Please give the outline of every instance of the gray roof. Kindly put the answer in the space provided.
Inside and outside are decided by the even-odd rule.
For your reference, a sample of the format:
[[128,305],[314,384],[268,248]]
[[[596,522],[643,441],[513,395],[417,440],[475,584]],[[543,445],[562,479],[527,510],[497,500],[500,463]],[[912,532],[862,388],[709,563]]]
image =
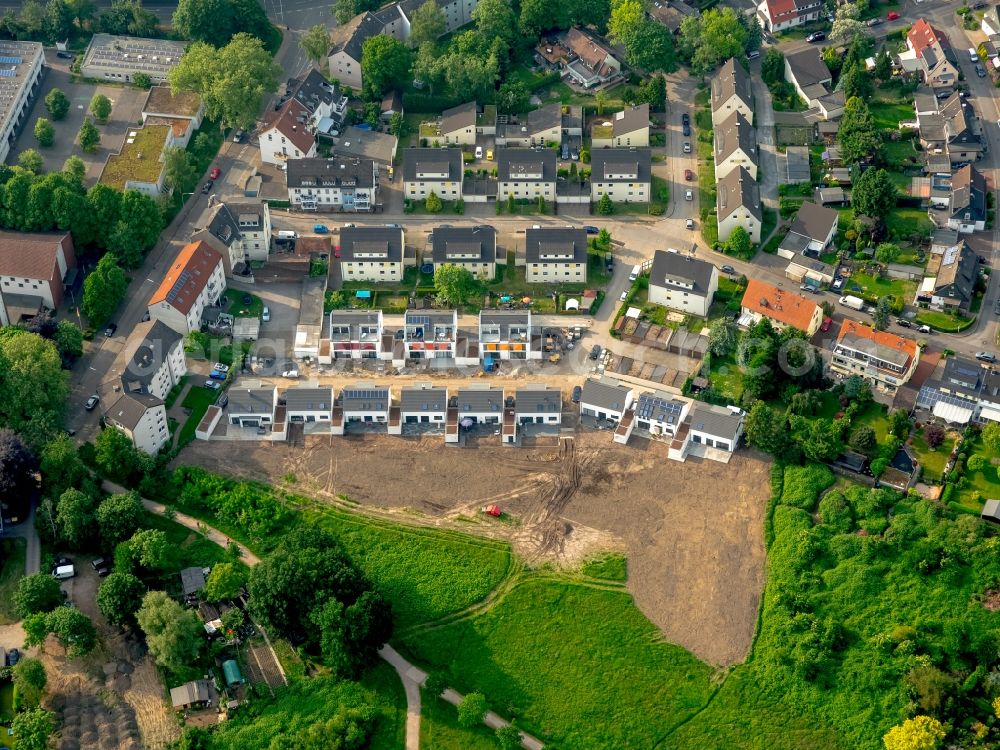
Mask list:
[[309,72],[301,79],[289,79],[286,86],[286,96],[295,99],[312,114],[323,103],[332,104],[338,101],[342,95],[337,88],[332,84],[315,68],[310,68]]
[[[426,181],[430,182],[439,181],[451,182],[460,181],[463,175],[462,150],[458,148],[407,148],[404,154],[403,177],[405,181]],[[441,174],[447,175],[441,178]]]
[[369,38],[381,34],[384,28],[385,23],[370,12],[366,12],[354,18],[346,25],[340,28],[333,34],[337,37],[329,53],[331,56],[342,51],[360,64],[362,56],[364,42]]
[[543,386],[526,386],[515,391],[515,413],[520,414],[553,414],[560,413],[562,408],[561,391],[555,388],[547,388]]
[[936,230],[932,233],[931,240],[931,251],[934,252],[936,248],[944,248],[951,247],[959,243],[959,231],[951,229],[941,228]]
[[640,394],[636,402],[636,418],[679,425],[681,415],[685,406],[685,402],[661,393],[653,393],[645,392]]
[[212,215],[207,228],[210,233],[227,247],[242,238],[242,231],[264,231],[264,225],[265,219],[263,205],[259,203],[220,203]]
[[475,128],[476,126],[478,107],[476,101],[471,101],[442,111],[439,126],[442,134],[447,134],[469,128]]
[[[342,229],[340,235],[342,253],[341,257],[343,263],[355,260],[377,262],[401,262],[403,258],[404,242],[403,229],[397,228],[370,226],[362,226]],[[367,257],[358,257],[358,255],[372,254]]]
[[165,325],[161,320],[153,321],[148,330],[132,351],[121,375],[121,382],[124,390],[128,392],[145,392],[153,376],[160,368],[171,350],[179,343],[183,341],[183,335]]
[[730,58],[719,70],[711,81],[711,102],[713,111],[717,110],[735,94],[748,106],[752,106],[751,82],[749,74],[734,58]]
[[970,164],[958,170],[952,175],[951,186],[951,212],[953,217],[960,220],[982,221],[986,220],[986,186],[985,179],[981,173]]
[[272,415],[275,402],[275,387],[257,388],[230,388],[227,394],[229,399],[227,409],[231,415],[265,414]]
[[490,225],[477,225],[479,226],[445,227],[436,228],[433,233],[432,255],[434,263],[494,263],[496,259],[496,230]]
[[[553,149],[519,149],[499,148],[496,153],[498,173],[498,180],[503,181],[537,180],[550,182],[556,180],[557,155]],[[526,176],[530,174],[541,174],[541,178]]]
[[757,221],[762,221],[762,211],[759,194],[759,187],[744,167],[740,166],[717,182],[717,214],[719,220],[723,220],[741,208],[747,208]]
[[312,158],[292,159],[287,160],[287,187],[292,188],[314,187],[319,188],[371,188],[375,184],[373,159],[336,157],[328,159],[319,157]]
[[792,74],[800,87],[805,88],[812,85],[827,83],[832,80],[832,74],[823,60],[818,47],[812,46],[785,56],[785,60]]
[[959,355],[946,358],[943,374],[943,380],[949,381],[949,385],[960,384],[973,389],[978,387],[981,375],[985,369],[976,361]]
[[298,387],[285,390],[283,395],[287,413],[305,411],[331,410],[333,401],[333,389],[329,387]]
[[587,263],[587,237],[584,228],[543,227],[538,229],[530,228],[526,230],[525,249],[526,263]]
[[476,413],[491,412],[501,413],[504,405],[504,392],[502,388],[491,388],[485,389],[477,389],[465,388],[461,389],[451,398],[452,404],[459,410],[459,416],[468,412]]
[[164,78],[178,63],[186,47],[186,42],[160,39],[153,39],[97,33],[92,38],[85,52],[81,67],[94,66],[119,70],[130,75],[139,72],[145,73],[155,78]]
[[728,158],[739,149],[749,158],[754,165],[758,164],[756,131],[750,123],[738,109],[725,120],[715,127],[714,148],[715,163],[718,164]]
[[806,200],[800,207],[795,220],[790,228],[789,232],[801,235],[815,241],[825,241],[829,234],[832,227],[837,225],[839,214],[834,210]]
[[555,128],[561,128],[562,120],[562,105],[557,102],[539,108],[528,113],[525,119],[526,126],[529,134],[533,134],[548,130]]
[[649,148],[629,148],[627,149],[599,149],[591,153],[591,167],[592,171],[591,180],[595,182],[616,182],[631,183],[638,182],[645,183],[650,181],[651,169],[651,152]]
[[343,388],[340,395],[341,403],[345,411],[389,411],[391,396],[389,388],[382,386],[358,385],[350,387]]
[[177,687],[171,688],[170,694],[173,708],[181,708],[195,704],[204,702],[210,700],[209,684],[207,680],[196,680]]
[[129,393],[123,392],[107,407],[104,417],[129,430],[134,430],[148,410],[159,406],[163,406],[164,402],[159,398],[143,393]]
[[421,325],[419,324],[442,325],[455,324],[457,317],[457,310],[407,310],[404,316],[404,324],[409,325]]
[[384,165],[392,165],[399,139],[390,134],[361,129],[355,126],[349,126],[342,131],[337,143],[333,147],[334,155],[372,159],[377,162]]
[[959,300],[963,303],[971,303],[978,270],[978,257],[964,241],[954,247],[946,249],[943,255],[941,264],[936,276],[934,291],[935,295]]
[[400,411],[405,412],[445,412],[447,405],[447,387],[427,387],[421,388],[407,387],[400,390]]
[[997,521],[1000,521],[1000,500],[994,499],[988,499],[984,504],[984,506],[981,512],[981,517]]
[[185,595],[189,594],[193,594],[205,587],[206,579],[203,567],[189,567],[181,570],[180,574],[183,592]]
[[650,286],[656,286],[676,288],[684,287],[686,292],[688,284],[694,287],[688,291],[693,295],[704,298],[708,296],[712,278],[717,272],[712,263],[694,258],[686,254],[668,252],[658,249],[655,253],[649,279]]
[[348,341],[361,341],[361,327],[381,326],[380,311],[363,311],[333,310],[330,314],[330,334],[332,339],[339,341],[344,340],[338,335],[335,339],[333,332],[333,327],[347,326],[350,330]]
[[734,441],[739,430],[743,418],[742,414],[736,413],[727,408],[703,403],[697,403],[692,407],[690,422],[693,429],[718,437]]
[[509,340],[511,326],[519,327],[531,326],[531,316],[530,311],[484,309],[479,313],[480,335],[484,326],[499,326],[500,331],[499,340],[504,341]]
[[622,136],[643,129],[648,129],[650,126],[650,111],[649,104],[641,104],[626,109],[620,112],[614,114],[611,120],[612,126],[612,132],[614,137]]
[[627,395],[632,389],[615,381],[608,379],[595,380],[589,377],[584,383],[581,395],[581,403],[619,412],[624,412]]

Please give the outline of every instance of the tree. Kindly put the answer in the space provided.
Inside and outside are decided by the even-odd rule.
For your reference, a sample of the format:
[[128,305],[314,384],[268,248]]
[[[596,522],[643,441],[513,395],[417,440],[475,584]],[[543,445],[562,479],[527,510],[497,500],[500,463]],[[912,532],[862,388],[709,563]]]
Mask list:
[[123,543],[116,551],[116,564],[118,561],[119,551],[124,549],[123,560],[126,569],[134,570],[137,566],[152,571],[161,571],[167,568],[170,562],[170,553],[171,549],[165,533],[155,529],[145,529],[136,532],[128,541]]
[[882,137],[866,103],[858,97],[847,99],[837,136],[845,163],[861,162],[873,159],[880,153],[882,146]]
[[487,43],[492,42],[494,38],[500,38],[511,50],[518,45],[518,27],[517,18],[510,3],[505,0],[481,0],[472,12],[472,17],[478,31]]
[[54,730],[54,722],[53,715],[48,711],[42,708],[36,708],[15,714],[10,726],[12,733],[16,738],[18,750],[46,750],[49,744],[49,739]]
[[698,75],[704,75],[732,56],[741,61],[745,54],[748,32],[733,8],[711,8],[697,17],[686,17],[680,26],[680,52],[691,61],[692,72]]
[[790,420],[794,437],[807,458],[813,461],[822,462],[833,460],[842,452],[844,447],[842,439],[843,426],[840,421],[829,419],[818,419],[810,420],[802,417],[794,416]]
[[876,308],[873,314],[873,321],[876,330],[883,331],[887,330],[890,324],[890,317],[892,302],[892,298],[888,296],[881,296],[876,303]]
[[100,132],[90,118],[86,118],[83,123],[78,133],[78,141],[82,150],[86,153],[92,153],[97,150],[101,140]]
[[19,706],[27,708],[35,708],[39,705],[47,683],[47,676],[44,666],[40,660],[29,657],[23,657],[12,669],[13,684],[17,693]]
[[157,203],[149,196],[134,190],[129,189],[121,193],[119,217],[113,226],[106,243],[108,249],[125,268],[138,268],[142,263],[145,250],[155,245],[160,233],[164,227],[163,214]]
[[46,625],[49,631],[67,651],[67,655],[73,658],[83,656],[91,652],[97,644],[97,632],[92,622],[84,613],[77,609],[65,607],[58,607],[46,615]]
[[85,279],[81,310],[93,326],[98,326],[108,321],[123,299],[128,287],[128,281],[123,270],[119,266],[116,258],[111,254],[105,254],[98,263],[95,269]]
[[737,341],[738,331],[733,323],[729,320],[725,318],[719,318],[710,325],[709,331],[708,344],[710,352],[716,356],[725,356],[731,353],[735,348]]
[[172,18],[173,28],[184,38],[208,43],[216,47],[221,47],[229,43],[234,36],[241,32],[260,39],[266,38],[269,33],[269,25],[262,6],[254,0],[179,0]]
[[472,728],[482,723],[488,708],[485,696],[479,692],[473,692],[466,695],[457,706],[458,722],[462,727],[468,728]]
[[859,375],[850,375],[843,381],[843,388],[844,396],[851,401],[855,401],[861,404],[869,402],[872,398],[871,385],[867,380]]
[[92,494],[73,488],[69,488],[60,496],[57,507],[57,520],[61,536],[70,547],[77,550],[86,549],[95,539],[95,531],[94,516],[96,508],[96,501]]
[[312,62],[314,66],[319,67],[327,58],[330,47],[330,36],[325,24],[316,24],[306,31],[300,38],[299,43],[307,58]]
[[47,496],[58,497],[67,489],[80,486],[84,479],[88,476],[88,472],[79,457],[75,443],[67,434],[61,434],[46,444],[41,453],[40,468],[42,476],[42,486]]
[[830,40],[840,44],[848,44],[857,39],[867,38],[870,34],[868,27],[860,20],[861,10],[860,3],[848,3],[838,6],[830,33]]
[[65,118],[69,111],[71,104],[69,99],[61,89],[57,88],[53,88],[45,97],[44,101],[46,108],[53,120],[59,121]]
[[170,71],[169,80],[172,91],[187,90],[197,92],[203,99],[207,117],[220,121],[220,126],[231,126],[249,129],[254,125],[265,94],[276,92],[281,74],[280,67],[273,60],[260,39],[245,33],[237,33],[227,45],[218,50],[202,41],[190,45],[177,65]]
[[98,589],[96,601],[101,612],[110,623],[118,625],[124,625],[135,622],[135,615],[142,604],[146,588],[140,579],[131,573],[115,571],[102,581]]
[[983,471],[990,464],[984,456],[975,453],[974,455],[970,456],[967,462],[967,470],[974,473]]
[[439,698],[448,687],[447,677],[443,672],[437,671],[428,672],[424,685],[424,689],[432,698]]
[[463,266],[445,263],[439,266],[434,272],[434,283],[438,300],[445,305],[459,306],[463,304],[475,290],[476,286],[475,279],[470,271]]
[[671,71],[675,68],[673,36],[665,26],[648,18],[640,0],[623,0],[613,5],[608,23],[609,34],[613,41],[625,47],[627,61],[631,65],[647,71],[660,70]]
[[361,65],[363,73],[364,97],[369,100],[376,100],[389,90],[404,84],[409,74],[411,62],[411,51],[400,41],[384,34],[379,34],[365,40],[363,45]]
[[748,444],[773,455],[781,455],[787,443],[787,427],[786,420],[772,409],[766,402],[758,400],[754,403],[747,415],[745,425],[745,432]]
[[54,128],[49,120],[43,117],[38,117],[33,130],[34,137],[42,147],[49,147],[53,145],[55,136]]
[[892,76],[892,62],[887,50],[884,46],[876,56],[874,71],[876,78],[883,82],[889,81]]
[[870,462],[870,469],[873,476],[879,478],[888,466],[888,459],[884,458],[878,458]]
[[991,455],[996,455],[1000,454],[1000,423],[991,422],[982,429],[981,436],[983,444],[989,451]]
[[22,619],[34,614],[45,613],[61,605],[64,598],[59,582],[54,578],[46,573],[38,573],[23,577],[18,581],[13,598],[15,615]]
[[112,549],[122,542],[132,537],[141,526],[144,510],[138,492],[132,491],[112,495],[103,500],[96,509],[96,516],[100,537],[105,549]]
[[934,718],[924,715],[919,715],[911,719],[908,719],[901,724],[892,728],[884,735],[883,740],[886,750],[937,750],[945,736],[945,731],[940,721]]
[[777,47],[769,47],[761,60],[761,75],[764,81],[769,84],[774,84],[784,80],[784,74],[785,70],[783,53]]
[[61,429],[69,393],[67,373],[61,369],[61,359],[54,344],[35,334],[13,329],[0,337],[0,425],[17,431],[28,446],[36,451]]
[[164,150],[163,159],[166,183],[172,189],[179,190],[188,185],[193,185],[197,178],[197,168],[192,155],[186,149],[176,146],[170,146]]
[[873,428],[867,425],[861,425],[851,434],[850,441],[850,447],[854,450],[869,456],[877,448],[877,441],[875,432]]
[[154,37],[159,20],[155,14],[142,8],[141,0],[113,0],[110,10],[101,13],[98,19],[99,30],[106,33],[118,35],[131,35],[141,37]]
[[640,103],[644,102],[649,104],[652,110],[657,111],[664,111],[666,106],[667,96],[666,79],[664,75],[656,74],[651,76],[641,83],[639,89],[638,96]]
[[102,123],[106,122],[111,113],[112,105],[110,99],[103,94],[97,93],[92,97],[89,107],[90,111],[98,121]]
[[878,245],[875,250],[875,257],[878,262],[888,265],[896,262],[902,250],[896,245],[890,242],[883,242]]
[[[889,418],[891,434],[901,440],[906,440],[909,435],[911,427],[911,421],[908,413],[903,409],[897,409],[890,413]],[[1000,435],[1000,428],[998,428],[998,435]],[[1000,441],[997,445],[1000,446]]]
[[192,610],[185,609],[163,591],[150,591],[144,596],[140,607],[136,614],[136,619],[146,638],[147,646],[157,665],[170,671],[177,672],[188,666],[197,658],[202,640],[202,626],[196,613]]
[[447,32],[446,15],[434,0],[428,0],[414,11],[410,24],[410,35],[411,43],[415,48],[426,42],[433,43]]
[[854,183],[852,197],[852,204],[857,212],[883,223],[885,218],[896,205],[897,199],[897,193],[896,188],[886,170],[869,168]]
[[857,64],[844,69],[840,78],[839,85],[846,98],[859,98],[863,100],[869,99],[874,94],[874,85],[872,80],[867,71],[863,69],[862,65]]
[[18,500],[23,501],[29,500],[36,485],[34,473],[38,465],[38,460],[33,452],[18,433],[10,428],[0,428],[0,497],[10,501]]
[[749,258],[752,253],[753,245],[751,237],[744,227],[738,226],[732,230],[729,238],[726,243],[727,251],[734,256],[742,258]]
[[237,607],[231,607],[222,614],[220,618],[223,628],[234,633],[238,632],[246,623],[246,616],[243,610]]
[[512,723],[498,727],[495,731],[495,736],[498,744],[501,750],[516,750],[521,747],[521,733]]
[[83,30],[88,22],[93,20],[97,11],[96,3],[92,0],[64,0],[65,4],[71,13],[77,26]]
[[615,207],[613,201],[607,193],[602,193],[597,205],[598,213],[605,216],[613,214]]
[[347,24],[352,18],[358,14],[358,8],[356,0],[335,0],[335,2],[331,7],[331,12],[335,18],[338,24],[342,26]]
[[443,208],[443,204],[439,196],[432,190],[425,200],[425,207],[428,212],[433,213],[439,213]]
[[34,174],[42,174],[44,167],[44,160],[40,153],[34,149],[29,148],[23,151],[18,157],[17,164],[22,168]]
[[945,431],[941,426],[936,424],[929,424],[924,428],[923,435],[925,441],[931,449],[935,449],[944,443]]
[[218,602],[236,599],[246,582],[246,576],[242,568],[234,563],[218,563],[212,569],[206,581],[203,593],[204,598],[210,602]]
[[148,90],[152,87],[152,80],[149,75],[141,72],[136,72],[132,74],[132,83],[137,88]]

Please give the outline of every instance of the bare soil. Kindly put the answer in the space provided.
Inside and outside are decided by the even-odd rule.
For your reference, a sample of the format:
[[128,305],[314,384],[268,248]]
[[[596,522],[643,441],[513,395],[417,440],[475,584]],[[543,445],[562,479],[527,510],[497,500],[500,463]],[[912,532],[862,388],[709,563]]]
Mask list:
[[[682,645],[710,664],[729,665],[744,660],[752,639],[764,577],[763,515],[769,493],[768,464],[743,453],[728,465],[692,459],[683,464],[667,460],[665,444],[633,438],[629,446],[613,444],[609,432],[565,431],[561,437],[543,438],[533,447],[505,448],[492,436],[470,441],[471,449],[446,446],[441,435],[413,439],[370,434],[362,437],[307,437],[305,449],[284,444],[199,442],[196,451],[186,451],[179,461],[221,473],[266,482],[295,474],[294,491],[333,501],[341,495],[363,505],[367,512],[411,523],[458,527],[465,531],[508,538],[528,564],[578,565],[585,557],[610,549],[624,550],[628,557],[630,589],[643,613],[660,628],[667,640]],[[520,523],[456,524],[495,502]]]

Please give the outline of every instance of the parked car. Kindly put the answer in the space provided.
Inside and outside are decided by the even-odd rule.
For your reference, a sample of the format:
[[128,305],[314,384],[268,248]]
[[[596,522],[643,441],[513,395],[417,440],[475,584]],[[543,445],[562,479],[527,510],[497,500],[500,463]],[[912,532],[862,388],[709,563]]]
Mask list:
[[220,383],[215,380],[208,379],[203,383],[204,387],[213,390],[219,390],[221,387]]
[[691,137],[691,129],[689,124],[685,123],[682,126],[682,134],[686,137]]
[[73,59],[74,55],[70,52],[66,51],[60,51],[62,50],[56,52],[56,56],[61,59]]
[[203,186],[202,190],[202,194],[208,194],[211,190],[214,184],[213,180],[208,180]]
[[866,25],[870,27],[874,27],[879,25],[883,23],[883,19],[878,17],[874,17],[866,21]]
[[221,175],[221,169],[217,166],[213,166],[209,173],[209,177],[212,181],[218,179]]
[[844,279],[845,278],[841,277],[836,278],[830,288],[834,291],[840,291],[844,284]]
[[494,154],[493,149],[487,149],[486,152],[486,159],[489,161],[493,161],[494,157]]
[[212,380],[216,380],[223,381],[227,378],[227,374],[218,370],[213,369],[210,372],[209,378]]
[[573,403],[579,403],[581,398],[582,392],[582,387],[578,385],[573,388],[572,395],[571,399]]
[[687,113],[682,113],[682,131],[684,136],[688,138],[691,134],[690,121],[690,115]]
[[585,225],[584,227],[586,234],[591,235],[597,235],[600,231],[598,227],[593,225]]
[[229,366],[219,362],[213,364],[213,369],[222,373],[228,373],[230,368]]
[[996,315],[1000,316],[1000,299],[998,299],[995,305],[994,311]]
[[917,329],[919,333],[926,334],[932,334],[932,329],[927,325],[920,325]]
[[481,160],[483,157],[483,150],[482,146],[475,146],[474,156],[476,160]]
[[242,129],[237,129],[233,136],[233,143],[242,143],[245,137],[245,131]]
[[101,556],[92,561],[91,560],[91,565],[95,571],[100,567],[108,565],[112,563],[111,559],[107,557]]
[[993,353],[989,352],[982,351],[975,354],[975,358],[980,361],[991,363],[995,363],[997,360],[997,355]]
[[820,331],[824,332],[828,332],[830,330],[833,320],[829,317],[825,317],[822,322],[820,327]]
[[104,334],[106,337],[110,337],[114,335],[118,328],[117,323],[110,323],[105,330]]
[[684,177],[686,181],[694,181],[694,172],[690,169],[684,169]]
[[808,35],[806,39],[807,43],[814,43],[822,41],[826,39],[826,33],[821,31],[817,31]]
[[626,301],[627,298],[630,290],[626,289],[621,294],[618,301],[622,302]]
[[685,200],[688,201],[693,201],[693,191],[691,190],[686,190],[685,195]]
[[888,21],[892,21],[900,19],[900,14],[895,11],[890,11],[886,17]]
[[6,665],[13,667],[18,663],[20,659],[20,652],[18,648],[12,648],[7,651]]
[[563,143],[561,149],[560,158],[563,160],[570,160],[570,149],[568,143]]
[[602,348],[600,344],[593,345],[589,355],[589,359],[596,360],[600,357]]
[[981,78],[986,77],[987,74],[985,68],[980,64],[975,65],[975,69],[977,76]]
[[691,230],[695,229],[695,221],[692,219],[687,219],[685,224],[687,229]]
[[88,398],[85,404],[85,409],[88,411],[92,411],[96,407],[99,402],[99,398],[97,395],[93,395]]
[[326,225],[320,224],[315,224],[313,229],[314,233],[319,234],[328,234],[330,230]]
[[341,247],[340,245],[336,245],[335,247],[334,245],[334,256],[337,260],[341,258]]
[[262,311],[262,322],[270,322],[270,314],[268,306],[264,305]]
[[906,328],[912,328],[912,323],[908,320],[904,318],[898,318],[896,321],[897,325]]
[[294,379],[299,377],[299,373],[297,369],[289,369],[282,372],[282,377]]
[[728,264],[720,267],[720,270],[725,273],[732,275],[736,274],[735,268]]
[[692,153],[692,148],[690,142],[684,142],[683,147],[683,153],[688,154]]

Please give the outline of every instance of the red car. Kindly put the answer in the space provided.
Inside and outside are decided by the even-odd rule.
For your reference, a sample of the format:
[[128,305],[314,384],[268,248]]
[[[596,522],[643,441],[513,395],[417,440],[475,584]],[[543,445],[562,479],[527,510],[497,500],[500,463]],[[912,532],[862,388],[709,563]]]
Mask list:
[[821,325],[820,330],[823,332],[828,332],[832,324],[832,319],[829,317],[825,317]]
[[337,260],[341,258],[341,246],[334,246],[334,256]]
[[212,180],[218,179],[221,174],[221,170],[218,166],[214,166],[211,170],[208,177]]
[[684,176],[686,181],[693,181],[694,179],[694,175],[693,171],[689,169],[685,169],[684,172]]
[[900,14],[898,12],[894,11],[890,11],[887,15],[887,20],[892,21],[896,20],[900,18]]

